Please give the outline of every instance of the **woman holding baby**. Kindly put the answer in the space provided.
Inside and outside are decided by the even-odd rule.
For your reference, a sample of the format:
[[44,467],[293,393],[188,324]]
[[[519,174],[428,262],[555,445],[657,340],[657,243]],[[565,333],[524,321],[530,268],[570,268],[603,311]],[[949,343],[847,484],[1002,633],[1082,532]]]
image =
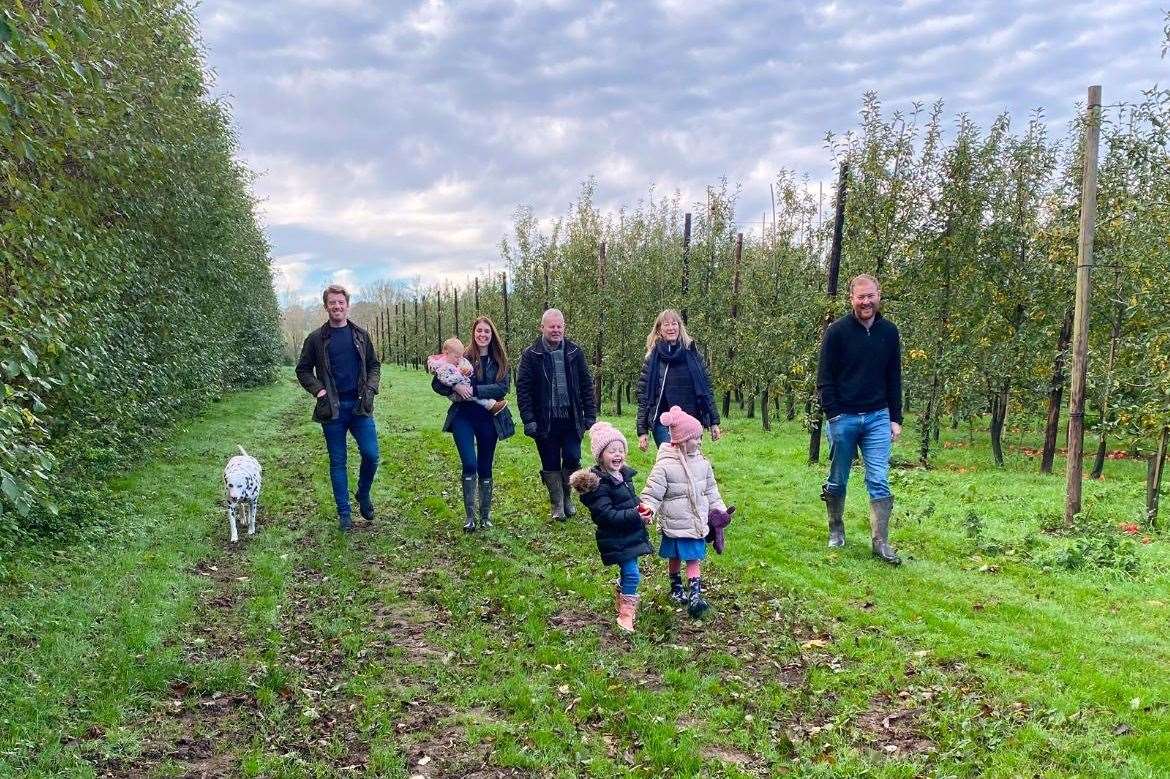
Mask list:
[[490,515],[493,491],[492,467],[497,442],[514,434],[515,426],[505,398],[509,390],[511,378],[506,349],[491,318],[481,315],[472,322],[471,342],[466,348],[456,339],[449,339],[444,345],[444,352],[428,360],[428,367],[433,371],[432,390],[452,400],[442,430],[452,434],[462,464],[462,491],[465,514],[464,531],[471,532],[492,527]]

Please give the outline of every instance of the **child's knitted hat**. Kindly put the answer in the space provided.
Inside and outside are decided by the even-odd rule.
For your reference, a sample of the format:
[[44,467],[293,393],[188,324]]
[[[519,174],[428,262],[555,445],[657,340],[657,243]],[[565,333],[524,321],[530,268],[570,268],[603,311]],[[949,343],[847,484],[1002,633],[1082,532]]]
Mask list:
[[607,447],[616,441],[620,441],[627,450],[628,444],[624,435],[616,428],[608,422],[598,421],[589,429],[591,451],[595,461],[600,462],[600,457]]
[[660,415],[659,420],[661,424],[669,428],[671,443],[680,444],[693,439],[701,439],[703,432],[703,428],[699,420],[683,411],[679,406],[675,405]]

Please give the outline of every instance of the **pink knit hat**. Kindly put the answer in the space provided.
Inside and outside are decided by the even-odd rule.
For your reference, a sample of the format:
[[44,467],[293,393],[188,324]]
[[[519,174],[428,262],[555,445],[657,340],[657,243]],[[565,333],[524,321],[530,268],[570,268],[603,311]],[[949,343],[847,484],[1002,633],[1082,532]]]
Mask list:
[[703,428],[699,420],[683,411],[679,406],[675,405],[660,415],[659,420],[661,424],[669,428],[671,443],[680,444],[693,439],[701,439],[703,432]]
[[624,435],[616,428],[608,422],[598,421],[589,430],[591,451],[595,461],[600,462],[600,457],[607,447],[616,441],[620,441],[627,450],[629,446]]

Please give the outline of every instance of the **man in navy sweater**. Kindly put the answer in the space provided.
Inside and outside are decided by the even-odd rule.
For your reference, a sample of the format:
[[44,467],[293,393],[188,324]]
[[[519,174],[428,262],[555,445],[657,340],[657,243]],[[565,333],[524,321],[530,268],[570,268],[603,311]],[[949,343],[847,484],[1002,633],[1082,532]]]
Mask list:
[[847,482],[854,457],[859,448],[865,465],[865,482],[870,501],[871,542],[873,554],[888,563],[898,565],[902,562],[887,540],[893,500],[888,481],[889,461],[892,442],[900,436],[902,420],[901,353],[900,338],[896,326],[880,314],[881,291],[877,278],[863,273],[850,281],[849,290],[852,311],[834,322],[827,328],[820,352],[817,377],[817,387],[821,404],[829,424],[830,447],[830,470],[821,495],[827,506],[830,547],[843,547],[845,542],[843,517]]
[[380,363],[368,332],[348,319],[350,294],[342,285],[331,284],[323,291],[322,300],[330,319],[306,337],[296,369],[297,378],[306,391],[316,398],[313,419],[321,423],[330,461],[329,472],[341,530],[346,533],[352,530],[351,509],[348,493],[347,434],[352,434],[357,444],[361,460],[356,495],[361,515],[371,522],[376,512],[371,497],[371,488],[380,459],[374,416],[374,398],[380,387]]

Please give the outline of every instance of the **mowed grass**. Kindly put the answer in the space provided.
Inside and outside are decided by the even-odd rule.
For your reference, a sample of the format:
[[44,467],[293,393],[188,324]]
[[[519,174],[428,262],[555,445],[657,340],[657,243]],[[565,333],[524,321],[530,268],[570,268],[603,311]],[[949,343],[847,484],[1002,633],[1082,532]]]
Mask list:
[[[1086,516],[1074,529],[1062,526],[1063,476],[1038,476],[1036,460],[1010,450],[1005,469],[992,467],[984,435],[946,431],[932,469],[895,468],[894,540],[907,563],[895,570],[871,560],[860,470],[851,484],[845,550],[828,551],[819,489],[825,467],[806,465],[807,435],[794,423],[779,423],[771,434],[733,412],[724,441],[706,444],[726,499],[739,507],[724,556],[711,556],[704,568],[714,612],[698,623],[667,603],[664,565],[646,557],[638,636],[628,640],[613,630],[612,570],[600,566],[586,515],[561,525],[549,522],[534,445],[522,435],[500,444],[495,529],[486,534],[462,534],[457,459],[449,436],[439,432],[446,401],[430,392],[426,375],[389,368],[378,414],[383,463],[375,489],[379,520],[350,538],[336,534],[319,427],[308,421],[309,405],[291,382],[231,398],[175,436],[117,485],[119,498],[132,507],[107,542],[14,561],[3,584],[0,773],[182,775],[216,768],[230,775],[298,776],[625,775],[993,776],[1164,775],[1170,771],[1170,630],[1170,548],[1163,533],[1144,543],[1118,530],[1141,514],[1144,466],[1131,461],[1110,461],[1104,481],[1086,483]],[[236,442],[265,462],[264,510],[258,536],[228,550],[217,479]],[[642,485],[654,453],[631,456]],[[912,439],[897,446],[895,460],[913,459]],[[634,438],[631,414],[610,419]],[[1009,436],[1009,445],[1036,444],[1027,434]]]

